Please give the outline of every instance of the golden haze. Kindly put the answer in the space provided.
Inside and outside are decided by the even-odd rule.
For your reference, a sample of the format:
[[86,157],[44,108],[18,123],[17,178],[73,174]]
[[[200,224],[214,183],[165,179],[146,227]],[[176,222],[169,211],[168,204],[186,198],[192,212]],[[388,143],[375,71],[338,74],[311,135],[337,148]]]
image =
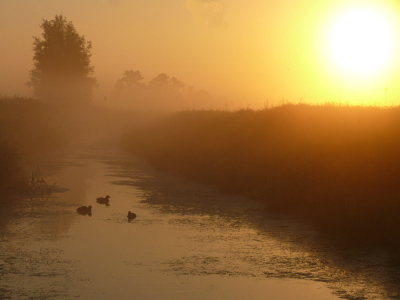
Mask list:
[[[298,1],[280,0],[247,2],[235,0],[228,1],[218,0],[205,1],[189,0],[176,0],[172,1],[144,0],[133,1],[123,0],[76,1],[30,0],[3,0],[0,4],[0,17],[2,28],[8,29],[0,31],[3,48],[0,60],[0,67],[3,71],[0,78],[0,93],[5,94],[31,95],[31,90],[24,85],[32,68],[32,37],[41,35],[40,22],[44,19],[50,19],[61,13],[74,23],[77,31],[93,43],[93,53],[92,62],[100,85],[96,92],[96,101],[100,102],[109,95],[116,81],[127,70],[139,70],[147,82],[162,72],[179,79],[187,86],[194,86],[198,89],[205,89],[215,97],[214,109],[226,103],[228,108],[246,107],[259,108],[266,104],[279,104],[283,99],[293,102],[301,101],[311,103],[336,102],[360,104],[397,104],[400,93],[399,58],[399,3],[395,1]],[[390,56],[379,71],[366,74],[353,74],[337,67],[330,46],[332,26],[350,9],[372,7],[390,24],[394,41]]]

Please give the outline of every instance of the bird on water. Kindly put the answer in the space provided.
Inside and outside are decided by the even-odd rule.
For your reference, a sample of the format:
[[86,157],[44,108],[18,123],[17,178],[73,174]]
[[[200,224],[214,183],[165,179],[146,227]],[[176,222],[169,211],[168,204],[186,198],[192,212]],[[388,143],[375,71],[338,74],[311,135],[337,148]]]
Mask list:
[[91,211],[92,207],[90,204],[87,208],[87,206],[83,206],[79,207],[75,210],[77,210],[77,213],[84,215],[91,215]]
[[129,221],[130,221],[136,218],[136,214],[131,212],[132,211],[128,211],[128,216],[127,214],[128,220]]
[[101,204],[105,204],[107,205],[109,204],[109,200],[110,196],[108,195],[105,197],[100,197],[96,199],[96,202]]

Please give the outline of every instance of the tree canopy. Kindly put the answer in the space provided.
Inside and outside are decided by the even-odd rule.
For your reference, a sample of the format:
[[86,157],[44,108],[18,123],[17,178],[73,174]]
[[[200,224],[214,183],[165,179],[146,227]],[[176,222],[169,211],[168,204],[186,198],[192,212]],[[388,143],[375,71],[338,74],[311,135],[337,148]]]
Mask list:
[[40,26],[43,30],[42,39],[38,37],[34,37],[33,47],[34,53],[34,67],[30,72],[30,80],[27,85],[32,86],[35,97],[51,102],[57,102],[70,104],[87,103],[91,101],[93,89],[97,83],[96,79],[93,76],[94,68],[90,63],[92,44],[77,32],[73,24],[62,15],[56,15],[53,20],[44,20]]
[[122,78],[117,80],[115,87],[115,89],[119,90],[123,90],[125,89],[139,87],[144,86],[144,83],[140,82],[144,79],[141,74],[140,71],[126,70],[128,71],[125,71]]

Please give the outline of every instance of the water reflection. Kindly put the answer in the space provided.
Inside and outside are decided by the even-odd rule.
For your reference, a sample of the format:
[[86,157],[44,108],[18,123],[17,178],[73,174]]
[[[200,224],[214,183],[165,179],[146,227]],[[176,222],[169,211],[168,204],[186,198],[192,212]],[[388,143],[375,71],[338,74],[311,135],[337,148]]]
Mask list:
[[83,215],[93,216],[92,215],[92,206],[90,205],[88,206],[83,206],[79,207],[76,209],[78,214]]
[[[311,228],[279,215],[269,214],[261,204],[239,196],[222,194],[209,187],[186,181],[174,175],[155,171],[139,160],[120,156],[116,150],[96,147],[59,164],[60,168],[47,169],[46,179],[56,182],[57,192],[50,198],[34,204],[27,201],[18,206],[14,217],[8,220],[8,231],[1,236],[0,251],[0,299],[68,299],[72,298],[93,299],[132,299],[132,295],[140,299],[253,299],[284,299],[398,299],[398,268],[388,268],[385,254],[341,248],[328,239],[320,238]],[[92,218],[82,217],[76,213],[76,207],[94,205]],[[112,196],[112,206],[95,204],[99,195]],[[129,219],[127,211],[137,214],[136,218]]]
[[0,209],[0,263],[0,299],[66,299],[72,296],[68,291],[68,285],[74,280],[82,280],[75,273],[77,266],[76,260],[64,259],[65,249],[58,246],[59,242],[69,237],[69,232],[77,217],[75,207],[86,202],[86,194],[88,186],[88,182],[93,174],[89,165],[78,164],[74,158],[70,160],[54,161],[43,167],[43,176],[48,183],[53,184],[51,196],[46,198],[14,199]]
[[128,211],[128,216],[127,214],[128,222],[130,222],[136,218],[136,214],[131,212],[132,211]]
[[[392,262],[390,253],[373,249],[350,249],[331,238],[321,236],[309,226],[301,224],[281,215],[268,213],[262,204],[239,196],[221,194],[209,187],[191,182],[170,174],[151,170],[139,160],[131,159],[130,165],[125,162],[116,167],[120,171],[115,175],[126,179],[113,182],[117,185],[130,185],[139,189],[145,198],[143,202],[167,215],[173,216],[169,222],[183,230],[194,228],[203,233],[189,238],[193,240],[193,248],[189,251],[197,254],[184,256],[178,259],[169,261],[165,269],[179,274],[204,275],[224,275],[262,278],[293,279],[311,280],[317,282],[323,282],[332,289],[340,298],[351,299],[400,299],[400,268]],[[216,234],[211,233],[218,230]]]
[[109,206],[109,200],[110,196],[108,195],[105,196],[107,197],[100,197],[96,199],[96,202],[100,204],[106,204],[104,205]]

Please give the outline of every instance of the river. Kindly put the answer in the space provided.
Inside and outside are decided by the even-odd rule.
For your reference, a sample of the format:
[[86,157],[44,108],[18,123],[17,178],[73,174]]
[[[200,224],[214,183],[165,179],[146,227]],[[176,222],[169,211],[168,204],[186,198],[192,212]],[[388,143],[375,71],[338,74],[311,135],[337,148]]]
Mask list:
[[[326,237],[321,237],[310,226],[298,223],[284,216],[267,212],[262,204],[242,196],[223,194],[214,188],[186,180],[174,174],[154,170],[140,159],[123,154],[115,147],[97,144],[85,146],[63,158],[41,168],[47,184],[52,184],[52,195],[42,198],[19,200],[16,205],[1,206],[0,241],[0,299],[209,299],[327,299],[400,299],[400,270],[385,251],[348,249]],[[76,208],[82,205],[93,205],[92,216],[76,214]],[[110,195],[110,206],[97,204],[95,198]],[[128,223],[127,216],[128,211],[136,212],[137,218]]]

